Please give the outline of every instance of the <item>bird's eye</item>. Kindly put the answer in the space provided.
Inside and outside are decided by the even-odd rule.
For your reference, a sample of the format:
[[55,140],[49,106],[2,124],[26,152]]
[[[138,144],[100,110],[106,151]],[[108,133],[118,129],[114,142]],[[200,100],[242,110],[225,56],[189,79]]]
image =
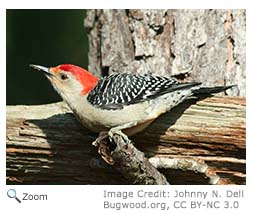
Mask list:
[[62,73],[60,75],[61,80],[65,80],[69,78],[68,77],[66,74]]

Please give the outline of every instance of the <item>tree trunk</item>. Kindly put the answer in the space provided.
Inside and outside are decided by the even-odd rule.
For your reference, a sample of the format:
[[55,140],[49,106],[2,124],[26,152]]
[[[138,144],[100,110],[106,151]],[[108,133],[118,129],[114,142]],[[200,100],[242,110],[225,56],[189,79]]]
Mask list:
[[[245,71],[246,59],[246,10],[89,10],[85,21],[85,25],[88,30],[90,44],[89,53],[89,70],[98,76],[102,76],[117,72],[150,73],[171,77],[172,76],[182,81],[196,81],[208,86],[221,85],[229,85],[234,84],[238,86],[226,92],[226,94],[236,96],[245,96],[246,91],[246,75]],[[185,151],[182,144],[174,143],[170,150],[175,150],[175,156]],[[191,131],[190,135],[193,134],[198,134],[198,129],[188,127]],[[218,133],[220,129],[216,129],[214,134]],[[179,137],[176,133],[174,140]],[[215,155],[219,156],[218,149]]]
[[90,44],[89,50],[89,70],[99,76],[114,72],[152,73],[167,76],[175,76],[181,79],[188,81],[192,80],[201,82],[205,85],[224,85],[237,84],[238,88],[227,92],[230,95],[236,95],[245,96],[246,72],[246,11],[244,10],[89,10],[85,22],[88,32]]
[[[95,148],[91,144],[97,137],[79,124],[65,104],[61,103],[36,106],[7,106],[7,183],[41,184],[132,184],[113,168],[102,161]],[[202,159],[222,177],[229,178],[231,182],[238,184],[245,184],[245,178],[245,99],[228,97],[214,97],[200,101],[195,104],[196,100],[190,100],[180,105],[154,122],[148,129],[132,138],[134,145],[148,157],[165,158],[183,158]],[[208,180],[204,179],[201,175],[191,171],[173,170],[161,169],[171,184],[207,184]]]
[[[245,78],[246,14],[245,10],[88,10],[85,25],[87,29],[90,43],[89,54],[89,70],[98,76],[102,76],[117,72],[150,73],[166,76],[173,76],[182,81],[194,81],[203,82],[203,85],[224,85],[237,84],[235,88],[226,92],[233,96],[245,96]],[[7,106],[7,183],[42,184],[132,184],[110,166],[101,161],[96,149],[90,144],[97,137],[79,125],[73,117],[69,110],[63,103],[49,105],[37,106]],[[196,100],[189,100],[161,117],[150,127],[144,132],[132,138],[135,146],[149,157],[156,157],[160,159],[185,158],[201,159],[208,163],[221,177],[228,177],[233,183],[245,184],[245,98],[215,97],[200,101],[195,104]],[[173,184],[204,184],[208,181],[193,172],[160,168],[166,176],[168,181]]]

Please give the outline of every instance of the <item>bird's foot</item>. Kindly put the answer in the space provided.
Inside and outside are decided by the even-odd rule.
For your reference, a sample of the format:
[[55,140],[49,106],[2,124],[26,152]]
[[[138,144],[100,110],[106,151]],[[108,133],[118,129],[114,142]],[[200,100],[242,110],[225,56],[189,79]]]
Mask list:
[[92,145],[96,147],[103,141],[107,138],[108,138],[108,132],[104,131],[103,131],[101,132],[100,133],[98,137],[97,137],[95,141],[92,142]]
[[108,135],[111,142],[114,143],[113,141],[113,137],[116,135],[120,136],[124,141],[126,144],[129,144],[131,141],[126,134],[123,133],[120,129],[116,128],[113,128],[109,130]]

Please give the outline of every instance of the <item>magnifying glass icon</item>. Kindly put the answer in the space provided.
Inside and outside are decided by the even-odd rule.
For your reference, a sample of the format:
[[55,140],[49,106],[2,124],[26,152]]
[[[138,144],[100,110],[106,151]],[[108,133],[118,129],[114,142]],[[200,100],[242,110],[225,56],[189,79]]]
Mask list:
[[17,198],[16,194],[16,190],[13,189],[9,189],[7,192],[7,196],[10,198],[14,198],[18,201],[17,202],[21,203],[20,199]]

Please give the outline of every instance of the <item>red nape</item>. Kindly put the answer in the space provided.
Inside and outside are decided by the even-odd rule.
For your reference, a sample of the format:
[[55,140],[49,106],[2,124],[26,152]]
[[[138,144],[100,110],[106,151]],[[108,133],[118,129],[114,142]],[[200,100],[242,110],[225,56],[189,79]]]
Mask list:
[[83,87],[82,94],[84,95],[86,94],[95,87],[99,79],[93,75],[83,68],[80,67],[75,65],[69,64],[63,64],[56,67],[58,68],[56,69],[65,71],[70,72],[71,72],[81,84]]

